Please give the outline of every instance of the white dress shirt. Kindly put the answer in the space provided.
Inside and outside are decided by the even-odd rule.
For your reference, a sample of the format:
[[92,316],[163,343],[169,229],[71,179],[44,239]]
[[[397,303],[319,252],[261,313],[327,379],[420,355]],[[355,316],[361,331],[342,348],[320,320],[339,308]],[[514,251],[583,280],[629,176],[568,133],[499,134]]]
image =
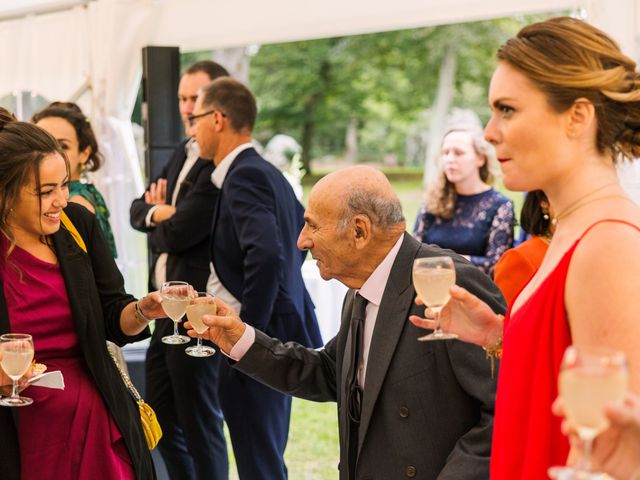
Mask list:
[[[200,149],[194,138],[191,138],[185,145],[186,158],[182,168],[177,178],[170,205],[175,206],[180,189],[182,183],[198,159],[200,154]],[[156,262],[153,274],[152,283],[156,289],[160,289],[163,283],[166,282],[166,269],[168,253],[161,253]],[[155,227],[156,225],[152,220],[153,213],[159,207],[155,204],[148,212],[145,219],[147,227]]]

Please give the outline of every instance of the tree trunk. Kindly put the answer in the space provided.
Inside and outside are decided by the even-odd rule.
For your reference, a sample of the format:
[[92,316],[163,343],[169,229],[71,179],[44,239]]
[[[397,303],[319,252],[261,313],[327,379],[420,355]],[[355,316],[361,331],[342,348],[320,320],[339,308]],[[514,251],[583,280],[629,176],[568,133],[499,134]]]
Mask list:
[[438,170],[435,160],[440,149],[441,141],[443,135],[445,131],[447,114],[453,97],[456,71],[456,52],[453,44],[448,44],[440,71],[438,84],[435,101],[431,111],[431,117],[423,180],[425,186],[435,178]]
[[250,58],[246,51],[246,47],[233,47],[229,48],[213,49],[212,60],[218,63],[227,69],[230,74],[236,79],[246,84],[248,83],[249,77]]
[[357,163],[358,159],[358,122],[356,118],[351,118],[347,127],[345,142],[346,146],[344,158],[345,158],[346,163],[351,164]]
[[304,116],[302,132],[302,149],[301,160],[302,166],[306,173],[307,174],[312,175],[311,164],[311,154],[315,130],[315,107],[317,100],[317,96],[313,95],[309,99],[304,108]]
[[321,65],[318,74],[321,81],[320,87],[318,91],[310,95],[305,103],[303,115],[302,148],[301,162],[303,167],[307,174],[312,174],[311,164],[313,144],[315,136],[316,118],[316,108],[323,100],[329,87],[331,80],[331,64],[326,60]]

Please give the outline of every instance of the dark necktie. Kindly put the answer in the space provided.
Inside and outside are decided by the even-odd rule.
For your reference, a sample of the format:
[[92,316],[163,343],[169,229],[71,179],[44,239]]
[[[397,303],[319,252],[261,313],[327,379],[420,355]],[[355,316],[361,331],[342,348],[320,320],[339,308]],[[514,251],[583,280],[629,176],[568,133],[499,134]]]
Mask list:
[[350,335],[351,345],[348,372],[347,378],[349,382],[347,394],[347,409],[349,417],[349,450],[348,454],[349,462],[349,473],[350,479],[355,479],[355,469],[357,457],[358,441],[358,434],[363,394],[363,389],[358,383],[358,368],[362,355],[363,332],[366,313],[367,300],[359,294],[356,294],[353,305],[350,326]]

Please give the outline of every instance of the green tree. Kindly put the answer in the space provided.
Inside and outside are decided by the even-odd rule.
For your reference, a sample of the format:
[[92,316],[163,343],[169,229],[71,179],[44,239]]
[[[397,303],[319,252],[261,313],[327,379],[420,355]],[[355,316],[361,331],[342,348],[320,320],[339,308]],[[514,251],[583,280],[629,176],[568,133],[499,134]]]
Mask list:
[[378,160],[385,152],[394,152],[402,161],[408,136],[416,123],[429,118],[424,113],[433,104],[438,85],[440,68],[447,50],[453,51],[456,58],[456,72],[452,105],[475,110],[484,121],[489,113],[486,100],[489,81],[495,65],[495,53],[498,47],[533,17],[512,18],[371,34],[262,46],[251,62],[250,83],[258,99],[260,110],[257,137],[263,141],[278,133],[286,133],[299,140],[303,148],[302,162],[306,170],[310,172],[310,159],[325,155],[341,155],[345,148],[345,133],[350,125],[357,125],[364,158],[374,157]]

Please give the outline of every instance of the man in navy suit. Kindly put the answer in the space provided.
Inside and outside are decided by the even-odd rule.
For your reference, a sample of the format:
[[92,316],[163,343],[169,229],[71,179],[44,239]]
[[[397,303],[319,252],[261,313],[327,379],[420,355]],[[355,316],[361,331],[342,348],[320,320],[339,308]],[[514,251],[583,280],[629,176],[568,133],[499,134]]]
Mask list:
[[[225,77],[216,80],[201,90],[191,119],[195,122],[194,135],[201,149],[201,157],[212,159],[216,167],[211,180],[221,190],[213,221],[211,239],[211,271],[207,291],[221,298],[239,312],[246,322],[283,341],[295,341],[311,347],[320,347],[322,343],[312,303],[303,283],[301,267],[305,254],[296,248],[296,238],[303,225],[303,208],[285,177],[253,149],[251,136],[256,116],[256,102],[251,92],[238,81]],[[244,480],[277,480],[288,478],[283,456],[287,441],[291,406],[291,397],[272,390],[230,367],[227,362],[221,362],[219,384],[223,413],[229,428],[240,478]]]
[[[146,361],[146,398],[156,411],[163,430],[163,437],[158,446],[171,479],[187,479],[226,480],[228,476],[228,459],[216,379],[218,374],[219,355],[206,358],[195,358],[185,354],[184,346],[164,344],[160,339],[173,333],[173,322],[156,322]],[[150,253],[149,286],[151,290],[160,289],[163,282],[174,280],[186,281],[199,291],[205,291],[209,273],[209,229],[201,227],[210,223],[219,191],[211,183],[210,179],[214,166],[210,160],[200,159],[197,144],[191,137],[179,144],[169,162],[141,197],[133,201],[130,211],[130,219],[132,227],[148,234]],[[186,134],[191,135],[188,117],[192,114],[198,91],[214,79],[229,74],[223,67],[213,61],[202,61],[192,65],[181,78],[178,91],[179,107]],[[203,376],[212,380],[203,383]]]

